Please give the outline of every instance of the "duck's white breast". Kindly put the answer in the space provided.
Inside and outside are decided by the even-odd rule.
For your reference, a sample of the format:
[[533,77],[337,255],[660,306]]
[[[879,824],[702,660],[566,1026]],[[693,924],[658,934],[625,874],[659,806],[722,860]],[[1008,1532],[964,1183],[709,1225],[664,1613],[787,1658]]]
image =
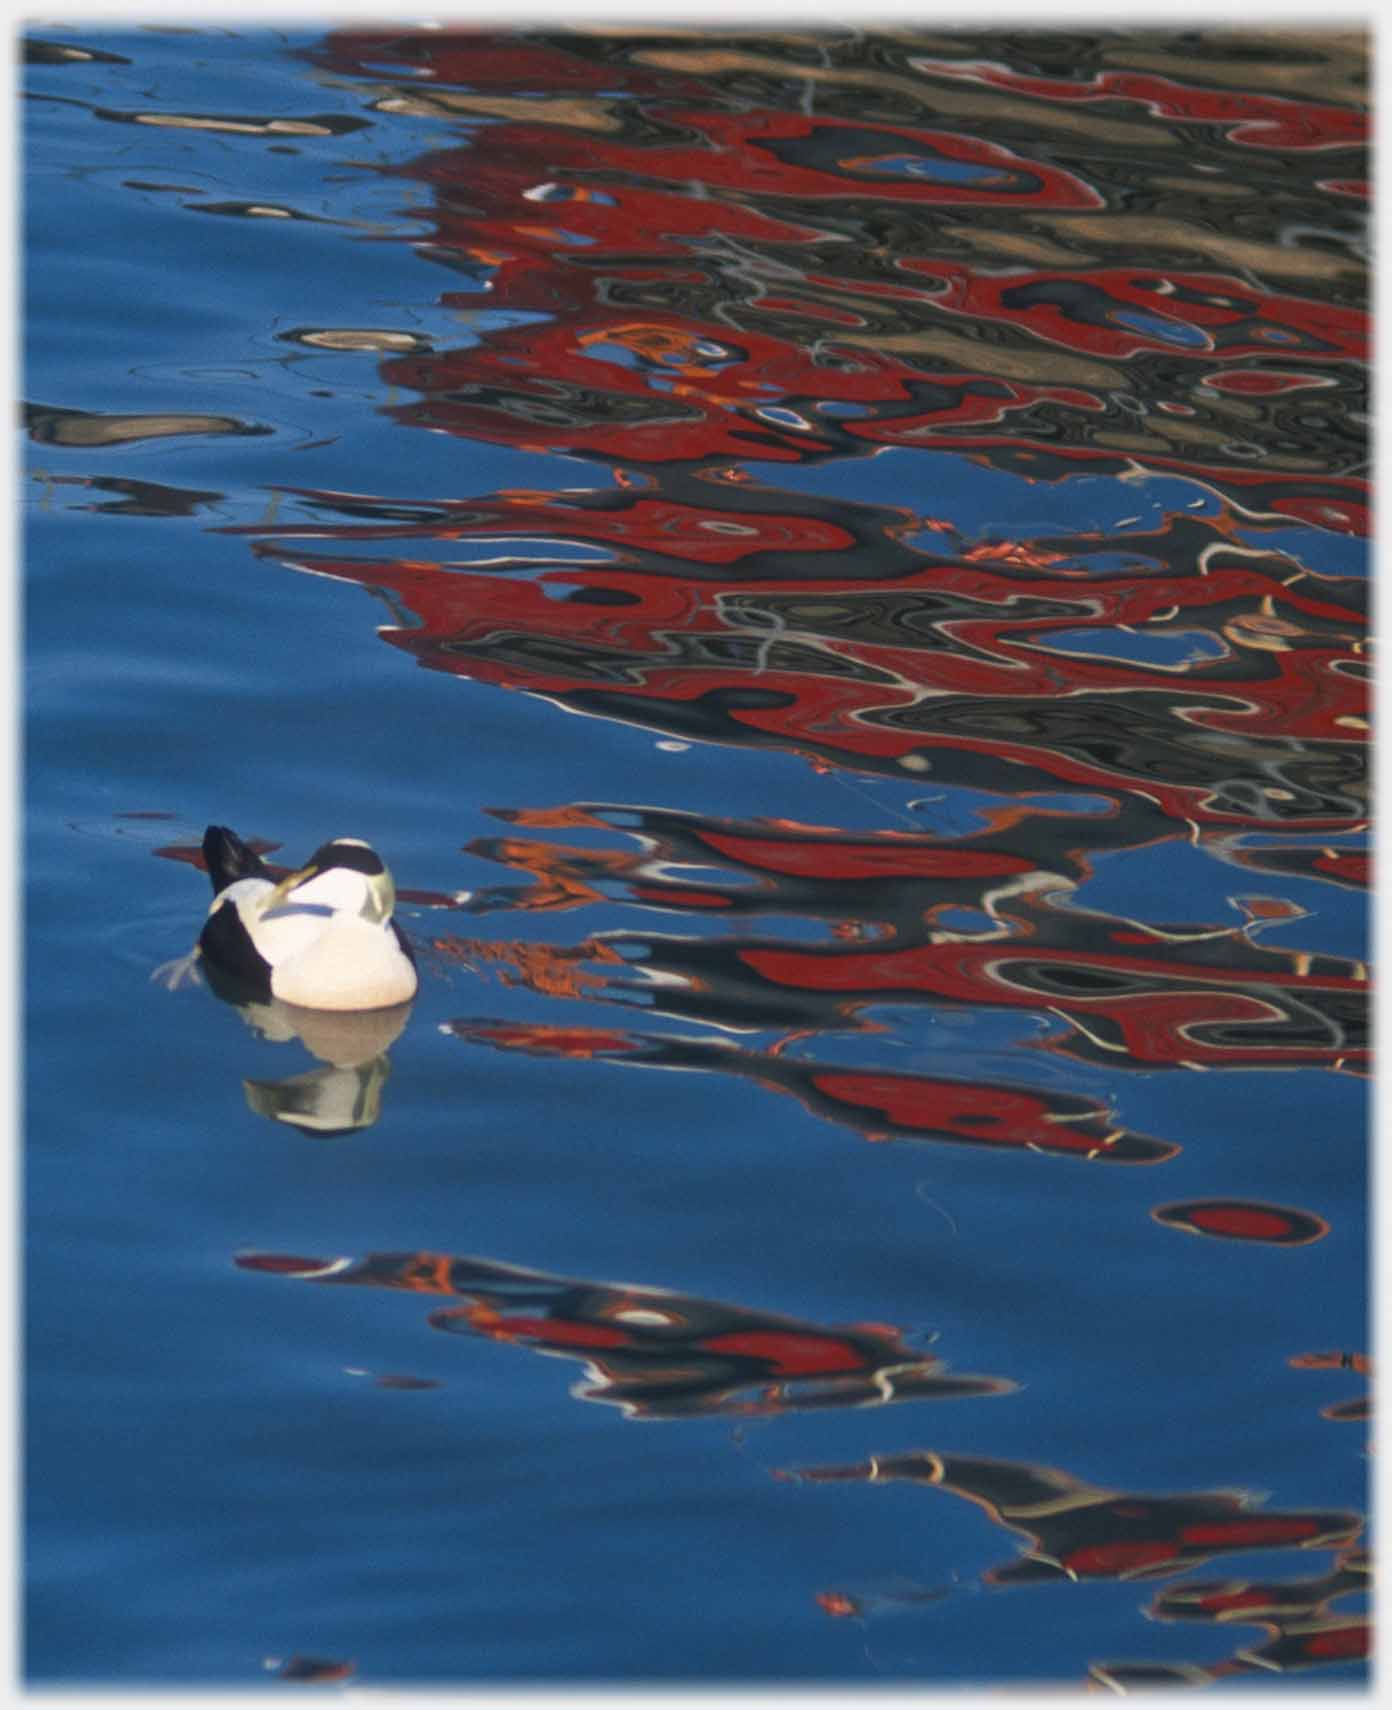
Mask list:
[[390,925],[373,925],[355,916],[336,915],[327,921],[320,920],[321,931],[308,944],[274,963],[271,984],[273,994],[286,1002],[320,1010],[361,1010],[379,1008],[401,1003],[414,996],[418,984],[415,969],[402,950]]

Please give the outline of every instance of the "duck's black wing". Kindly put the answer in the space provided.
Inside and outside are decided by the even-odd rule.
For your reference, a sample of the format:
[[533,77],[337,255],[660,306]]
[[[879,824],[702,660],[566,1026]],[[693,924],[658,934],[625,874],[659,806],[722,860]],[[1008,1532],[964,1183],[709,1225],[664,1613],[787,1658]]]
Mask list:
[[397,943],[413,968],[417,967],[417,959],[411,942],[399,924],[394,919],[391,924]]
[[[200,934],[199,947],[211,978],[217,975],[228,989],[220,994],[241,1002],[269,998],[271,968],[257,950],[237,907],[228,901],[213,908]],[[226,826],[208,826],[201,847],[215,898],[240,879],[259,878],[273,883],[274,876],[261,858]]]
[[202,844],[202,852],[215,896],[237,880],[252,877],[273,880],[273,875],[259,856],[228,827],[212,825],[206,829]]
[[218,993],[237,1002],[269,999],[271,992],[271,966],[258,952],[236,905],[231,900],[214,907],[200,933],[199,946],[212,983],[216,984],[219,977],[224,988]]

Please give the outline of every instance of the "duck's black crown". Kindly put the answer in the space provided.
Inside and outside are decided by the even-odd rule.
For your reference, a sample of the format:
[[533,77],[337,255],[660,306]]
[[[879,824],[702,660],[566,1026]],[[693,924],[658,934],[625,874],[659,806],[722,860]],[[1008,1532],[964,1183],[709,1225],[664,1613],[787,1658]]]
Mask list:
[[374,850],[357,840],[335,839],[320,846],[306,864],[320,871],[335,868],[355,870],[370,877],[384,872],[384,863]]

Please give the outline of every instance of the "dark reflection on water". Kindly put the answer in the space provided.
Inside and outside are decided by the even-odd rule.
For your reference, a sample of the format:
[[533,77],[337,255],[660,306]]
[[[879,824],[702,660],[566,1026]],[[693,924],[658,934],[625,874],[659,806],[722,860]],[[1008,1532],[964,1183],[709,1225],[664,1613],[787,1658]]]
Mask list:
[[[469,789],[504,829],[466,839],[459,889],[396,875],[432,979],[450,984],[432,1110],[527,1067],[564,1099],[589,1079],[598,1113],[616,1065],[691,1075],[740,1111],[776,1109],[987,1170],[998,1200],[1047,1178],[1047,1159],[1156,1166],[1158,1173],[1082,1171],[1104,1256],[1061,1283],[1045,1201],[1010,1205],[1003,1239],[937,1261],[989,1315],[993,1277],[1032,1276],[1043,1317],[1076,1312],[1079,1337],[1129,1303],[1142,1347],[1175,1265],[1202,1260],[1213,1295],[1321,1286],[1320,1255],[1361,1238],[1336,1212],[1362,1194],[1361,1162],[1280,1164],[1279,1183],[1180,1126],[1184,1082],[1241,1078],[1253,1123],[1323,1132],[1325,1094],[1367,1071],[1367,582],[1366,43],[1358,33],[778,31],[342,29],[293,55],[294,111],[46,95],[122,137],[353,139],[355,167],[398,198],[396,225],[339,217],[316,184],[166,183],[143,154],[121,166],[234,243],[282,223],[429,272],[430,324],[354,300],[321,322],[295,291],[263,341],[298,384],[349,360],[404,461],[380,472],[351,442],[244,492],[137,478],[111,465],[45,477],[94,516],[198,520],[290,598],[310,575],[379,600],[382,667],[420,665],[438,696],[515,689],[614,745],[605,798],[526,798],[502,769]],[[620,1285],[432,1250],[385,1226],[338,1260],[255,1246],[240,1269],[454,1298],[428,1324],[585,1363],[575,1394],[642,1420],[778,1417],[961,1396],[959,1451],[830,1449],[802,1483],[913,1481],[962,1494],[1028,1547],[985,1582],[1128,1580],[1273,1548],[1340,1551],[1316,1579],[1179,1583],[1146,1611],[1161,1622],[1256,1622],[1267,1634],[1217,1663],[1191,1663],[1169,1626],[1155,1661],[1097,1662],[1082,1639],[1067,1668],[1117,1690],[1356,1664],[1367,1620],[1330,1607],[1367,1581],[1360,1512],[1205,1491],[1156,1496],[1104,1489],[1049,1465],[970,1452],[989,1396],[1040,1452],[1056,1438],[1043,1376],[957,1377],[881,1323],[846,1328],[662,1287]],[[396,1036],[334,1041],[299,1017],[246,1013],[263,1038],[303,1040],[320,1067],[244,1086],[259,1115],[370,1145]],[[270,434],[259,415],[84,408],[81,396],[27,407],[28,437],[48,455]],[[744,802],[770,755],[806,763],[805,813],[711,812],[708,793],[652,804],[621,774],[634,732],[677,760],[703,754]],[[933,1619],[938,1584],[901,1593],[822,1591],[827,1615]],[[327,620],[295,641],[312,694],[350,694]],[[536,485],[498,485],[471,461],[497,449],[529,458]],[[989,1615],[973,1662],[911,1669],[915,1679],[993,1678]],[[419,808],[432,845],[456,853],[454,801]],[[1330,1340],[1362,1336],[1362,1300],[1330,1300]],[[1215,1372],[1260,1358],[1203,1326]],[[353,1665],[292,1658],[283,1679],[341,1679]],[[1224,1429],[1256,1442],[1264,1378]],[[468,741],[402,720],[400,749]],[[457,443],[451,483],[410,462]],[[72,51],[35,41],[36,66],[76,66]],[[265,1295],[272,1339],[298,1303]],[[1288,1352],[1279,1359],[1311,1367],[1366,1359]],[[910,1259],[886,1249],[887,1287]],[[328,87],[358,110],[323,112]],[[548,1188],[519,1165],[518,1194]],[[156,851],[196,865],[191,842]]]

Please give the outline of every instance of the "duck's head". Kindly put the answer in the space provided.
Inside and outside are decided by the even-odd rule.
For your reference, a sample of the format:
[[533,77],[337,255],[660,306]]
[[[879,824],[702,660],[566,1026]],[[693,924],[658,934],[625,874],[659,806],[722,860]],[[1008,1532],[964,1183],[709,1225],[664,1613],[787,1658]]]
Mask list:
[[395,884],[383,861],[365,841],[353,838],[336,838],[320,846],[304,866],[283,878],[266,898],[263,913],[282,906],[319,907],[360,916],[371,924],[385,924],[391,917],[395,902]]

